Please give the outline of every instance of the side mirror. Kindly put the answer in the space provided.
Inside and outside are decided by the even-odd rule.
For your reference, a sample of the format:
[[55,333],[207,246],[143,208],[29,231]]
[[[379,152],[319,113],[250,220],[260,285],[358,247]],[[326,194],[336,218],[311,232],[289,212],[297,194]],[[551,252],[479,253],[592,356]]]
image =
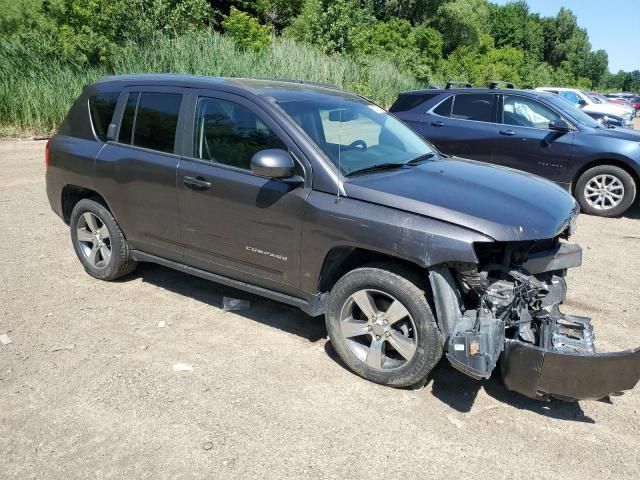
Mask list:
[[549,129],[560,132],[566,133],[572,131],[572,127],[563,119],[559,118],[550,122],[549,123]]
[[287,151],[280,149],[265,149],[254,154],[250,162],[251,170],[257,175],[270,178],[287,178],[292,177],[295,173],[295,165],[293,159]]
[[578,103],[579,106],[582,107],[586,106],[587,104],[587,103],[584,99],[580,99]]

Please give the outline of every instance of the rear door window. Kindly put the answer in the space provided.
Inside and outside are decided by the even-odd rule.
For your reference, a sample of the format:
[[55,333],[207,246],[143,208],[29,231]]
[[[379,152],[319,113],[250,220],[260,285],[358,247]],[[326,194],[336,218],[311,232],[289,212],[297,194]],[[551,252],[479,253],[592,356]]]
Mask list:
[[491,94],[457,94],[454,98],[451,114],[452,119],[453,118],[486,122],[491,122],[492,118],[493,98],[495,97]]
[[98,94],[89,98],[89,106],[93,128],[96,135],[101,141],[106,142],[107,138],[107,132],[113,116],[120,93],[119,91],[117,92],[107,92]]
[[168,153],[174,152],[177,125],[182,96],[181,94],[145,92],[140,93],[132,92],[129,96],[124,112],[118,141],[124,143]]
[[433,111],[435,114],[446,117],[450,117],[453,103],[453,96],[450,96],[443,102],[438,105]]
[[133,92],[129,93],[122,119],[118,138],[118,142],[126,144],[131,144],[133,128],[137,106],[139,98],[139,92]]

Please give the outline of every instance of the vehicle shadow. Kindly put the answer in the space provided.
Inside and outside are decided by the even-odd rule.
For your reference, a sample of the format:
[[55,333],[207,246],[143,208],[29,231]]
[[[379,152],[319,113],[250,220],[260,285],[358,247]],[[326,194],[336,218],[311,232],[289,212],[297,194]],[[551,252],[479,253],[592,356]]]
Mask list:
[[596,423],[593,419],[585,414],[578,402],[567,402],[555,399],[548,401],[541,401],[528,398],[520,394],[507,390],[500,377],[499,366],[495,369],[490,379],[481,381],[475,380],[454,369],[447,361],[443,360],[434,370],[432,377],[432,395],[461,413],[471,412],[478,394],[481,389],[494,399],[518,409],[527,410],[546,417],[562,420],[586,423]]
[[[489,380],[477,381],[463,374],[451,367],[447,360],[443,359],[432,372],[426,384],[431,383],[431,394],[439,400],[461,413],[472,413],[476,399],[480,391],[484,390],[488,395],[502,403],[516,408],[533,412],[543,416],[562,420],[586,423],[596,423],[593,419],[586,415],[578,402],[566,402],[554,399],[547,402],[530,399],[521,395],[507,390],[502,383],[498,368]],[[325,344],[325,351],[329,357],[341,366],[348,370],[347,366],[342,362],[328,340]]]
[[280,330],[302,337],[313,343],[327,337],[327,333],[323,319],[319,317],[313,318],[296,308],[239,290],[155,264],[149,263],[141,263],[134,273],[123,278],[125,282],[138,278],[145,282],[184,296],[189,297],[217,308],[223,309],[223,297],[248,300],[250,305],[249,309],[234,311],[233,313]]
[[627,211],[622,214],[622,217],[626,218],[635,219],[640,219],[640,203],[638,203],[634,206],[630,207]]
[[[293,307],[165,267],[149,263],[141,263],[136,271],[121,280],[125,282],[137,278],[159,287],[221,309],[225,297],[249,300],[250,308],[233,312],[243,317],[303,338],[311,342],[322,341],[328,337],[324,321],[321,317],[314,318]],[[503,386],[497,368],[490,380],[478,381],[464,375],[451,367],[447,361],[443,359],[436,367],[427,381],[431,386],[432,395],[452,408],[462,413],[471,413],[478,394],[482,388],[489,395],[499,401],[519,409],[525,409],[544,416],[563,420],[590,423],[595,423],[593,419],[585,415],[579,404],[552,400],[548,402],[537,401],[509,391]],[[329,358],[345,369],[348,370],[331,345],[331,341],[325,341],[324,348]]]

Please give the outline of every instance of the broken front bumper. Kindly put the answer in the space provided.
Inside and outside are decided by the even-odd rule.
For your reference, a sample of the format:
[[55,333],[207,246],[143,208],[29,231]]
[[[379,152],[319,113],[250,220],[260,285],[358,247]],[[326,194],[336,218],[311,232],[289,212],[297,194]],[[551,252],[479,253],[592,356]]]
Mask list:
[[501,360],[501,369],[503,381],[507,389],[535,399],[544,399],[550,396],[564,400],[574,400],[601,399],[611,394],[633,389],[640,379],[640,348],[623,352],[609,353],[569,353],[546,349],[515,340],[507,339]]

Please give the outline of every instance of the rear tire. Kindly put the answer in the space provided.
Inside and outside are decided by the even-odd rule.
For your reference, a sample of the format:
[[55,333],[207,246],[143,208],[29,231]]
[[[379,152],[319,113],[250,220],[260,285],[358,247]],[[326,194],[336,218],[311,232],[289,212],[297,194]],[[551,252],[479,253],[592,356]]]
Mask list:
[[102,280],[111,281],[130,273],[136,268],[137,263],[131,256],[125,237],[114,218],[107,208],[95,201],[87,199],[83,199],[76,204],[71,214],[70,227],[72,242],[77,256],[87,272],[94,277]]
[[345,274],[332,288],[328,301],[326,315],[326,325],[333,347],[348,368],[361,377],[379,384],[397,387],[407,387],[423,382],[442,356],[442,338],[425,295],[424,287],[426,279],[409,271],[390,265],[360,267]]
[[621,215],[633,204],[636,197],[636,184],[632,176],[622,168],[611,165],[599,165],[584,172],[577,181],[575,189],[575,196],[580,205],[582,211],[589,214],[606,217],[613,217]]

